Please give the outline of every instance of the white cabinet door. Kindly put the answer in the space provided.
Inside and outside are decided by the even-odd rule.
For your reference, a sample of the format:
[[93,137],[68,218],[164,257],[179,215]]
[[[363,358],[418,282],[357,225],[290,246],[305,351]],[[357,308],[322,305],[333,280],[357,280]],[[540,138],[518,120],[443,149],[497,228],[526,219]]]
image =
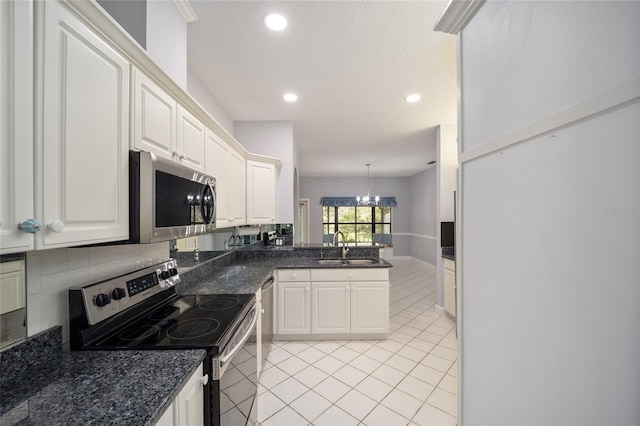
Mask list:
[[205,167],[205,127],[203,123],[184,108],[177,104],[176,100],[143,72],[134,68],[133,77],[133,94],[134,98],[133,125],[133,140],[131,145],[133,149],[152,152],[158,156],[180,163],[196,171],[203,172]]
[[455,317],[456,315],[456,283],[455,272],[449,269],[444,269],[444,276],[445,298],[445,310],[451,315]]
[[42,140],[35,144],[43,170],[36,183],[36,200],[42,199],[42,216],[43,228],[36,240],[36,249],[127,239],[129,230],[128,186],[129,108],[129,63],[107,42],[93,32],[59,2],[44,2],[44,15],[43,114]]
[[34,209],[33,127],[33,57],[30,53],[33,49],[32,2],[0,1],[0,254],[29,251],[34,249],[34,235],[18,231],[18,223],[28,219],[36,219]]
[[214,132],[207,128],[205,134],[205,173],[216,178],[216,196],[217,200],[216,213],[216,228],[223,228],[232,226],[231,219],[231,215],[232,207],[230,203],[232,180],[230,169],[231,165],[228,159],[230,155],[230,149],[227,144],[218,137]]
[[311,311],[311,332],[315,334],[346,333],[350,333],[350,286],[348,282],[313,282],[311,285],[312,291],[311,298],[312,302]]
[[308,282],[278,282],[278,297],[277,302],[278,310],[278,334],[309,334],[311,329],[310,326],[310,293],[309,289],[310,285]]
[[177,398],[178,408],[178,413],[179,425],[184,426],[197,426],[204,425],[204,394],[203,371],[203,366],[201,365],[184,386]]
[[203,365],[201,364],[188,380],[175,399],[157,422],[155,426],[200,426],[204,425],[204,390],[205,380],[203,376]]
[[178,106],[177,131],[177,148],[175,152],[175,157],[177,161],[197,171],[204,172],[204,159],[205,155],[204,151],[205,131],[205,127],[203,123],[181,106]]
[[388,282],[351,282],[351,333],[387,333],[389,324],[389,287]]
[[177,409],[177,403],[174,401],[167,409],[155,425],[156,426],[177,426],[179,423]]
[[22,270],[22,261],[12,261],[8,262],[0,263],[0,315],[20,309],[25,307],[25,295],[24,274]]
[[247,224],[275,224],[276,204],[276,167],[272,164],[264,163],[251,160],[247,160],[246,164],[247,168]]
[[222,228],[246,224],[246,181],[245,158],[232,148],[210,129],[206,129],[205,146],[205,173],[216,178],[216,193],[218,201],[216,215],[216,228]]
[[246,224],[246,160],[242,155],[234,150],[230,150],[230,156],[229,160],[232,189],[231,194],[231,219],[234,226],[237,226]]
[[134,86],[133,93],[134,99],[133,124],[134,130],[133,135],[132,148],[143,151],[151,152],[161,157],[171,160],[175,159],[176,143],[177,102],[166,92],[145,74],[139,70],[134,68],[133,74]]

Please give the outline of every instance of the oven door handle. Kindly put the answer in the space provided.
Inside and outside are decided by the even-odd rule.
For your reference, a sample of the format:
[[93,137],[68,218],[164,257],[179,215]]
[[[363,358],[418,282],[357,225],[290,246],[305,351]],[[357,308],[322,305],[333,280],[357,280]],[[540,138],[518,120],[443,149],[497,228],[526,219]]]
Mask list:
[[221,371],[224,371],[224,368],[227,362],[241,349],[244,344],[248,339],[252,333],[258,317],[258,310],[256,307],[254,310],[254,316],[249,327],[238,343],[229,353],[224,356],[219,358],[220,367]]

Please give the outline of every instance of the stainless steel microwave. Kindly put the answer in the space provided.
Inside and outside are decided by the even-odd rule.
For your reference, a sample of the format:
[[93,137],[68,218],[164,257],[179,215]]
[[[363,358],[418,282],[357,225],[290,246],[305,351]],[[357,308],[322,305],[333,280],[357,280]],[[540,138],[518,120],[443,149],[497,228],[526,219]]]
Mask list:
[[129,160],[130,181],[130,243],[151,243],[200,235],[215,231],[216,205],[216,181],[214,177],[206,175],[174,162],[159,157],[149,152],[130,151]]

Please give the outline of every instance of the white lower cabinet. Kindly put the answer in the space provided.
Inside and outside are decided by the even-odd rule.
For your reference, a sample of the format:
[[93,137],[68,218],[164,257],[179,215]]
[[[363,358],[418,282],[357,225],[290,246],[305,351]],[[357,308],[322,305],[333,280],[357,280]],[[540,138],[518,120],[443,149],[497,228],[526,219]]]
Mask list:
[[312,282],[311,287],[312,291],[311,330],[313,334],[330,333],[350,333],[350,307],[351,303],[350,282]]
[[278,334],[309,334],[311,329],[310,324],[310,282],[283,282],[278,284]]
[[387,269],[340,269],[279,270],[277,274],[278,297],[276,302],[277,320],[277,335],[308,335],[312,337],[332,336],[333,337],[359,335],[387,335],[389,322],[389,282]]
[[203,376],[203,365],[201,364],[188,380],[176,398],[163,414],[156,424],[158,426],[199,426],[204,425],[204,387],[209,379],[209,376]]
[[453,260],[447,259],[443,259],[444,263],[444,276],[445,298],[445,311],[454,317],[456,316],[456,286],[455,263]]
[[351,282],[351,333],[357,334],[378,333],[387,333],[389,326],[389,283],[381,281],[367,281],[363,282]]

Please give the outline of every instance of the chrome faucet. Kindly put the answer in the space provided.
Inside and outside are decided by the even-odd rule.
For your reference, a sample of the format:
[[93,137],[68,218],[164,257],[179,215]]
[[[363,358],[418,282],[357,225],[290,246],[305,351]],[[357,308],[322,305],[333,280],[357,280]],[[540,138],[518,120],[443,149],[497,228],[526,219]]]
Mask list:
[[339,234],[342,235],[342,242],[343,244],[341,253],[341,257],[344,259],[348,253],[349,249],[346,245],[345,237],[342,231],[338,231],[334,234],[333,239],[333,243],[335,247],[338,247],[338,238],[337,238]]

